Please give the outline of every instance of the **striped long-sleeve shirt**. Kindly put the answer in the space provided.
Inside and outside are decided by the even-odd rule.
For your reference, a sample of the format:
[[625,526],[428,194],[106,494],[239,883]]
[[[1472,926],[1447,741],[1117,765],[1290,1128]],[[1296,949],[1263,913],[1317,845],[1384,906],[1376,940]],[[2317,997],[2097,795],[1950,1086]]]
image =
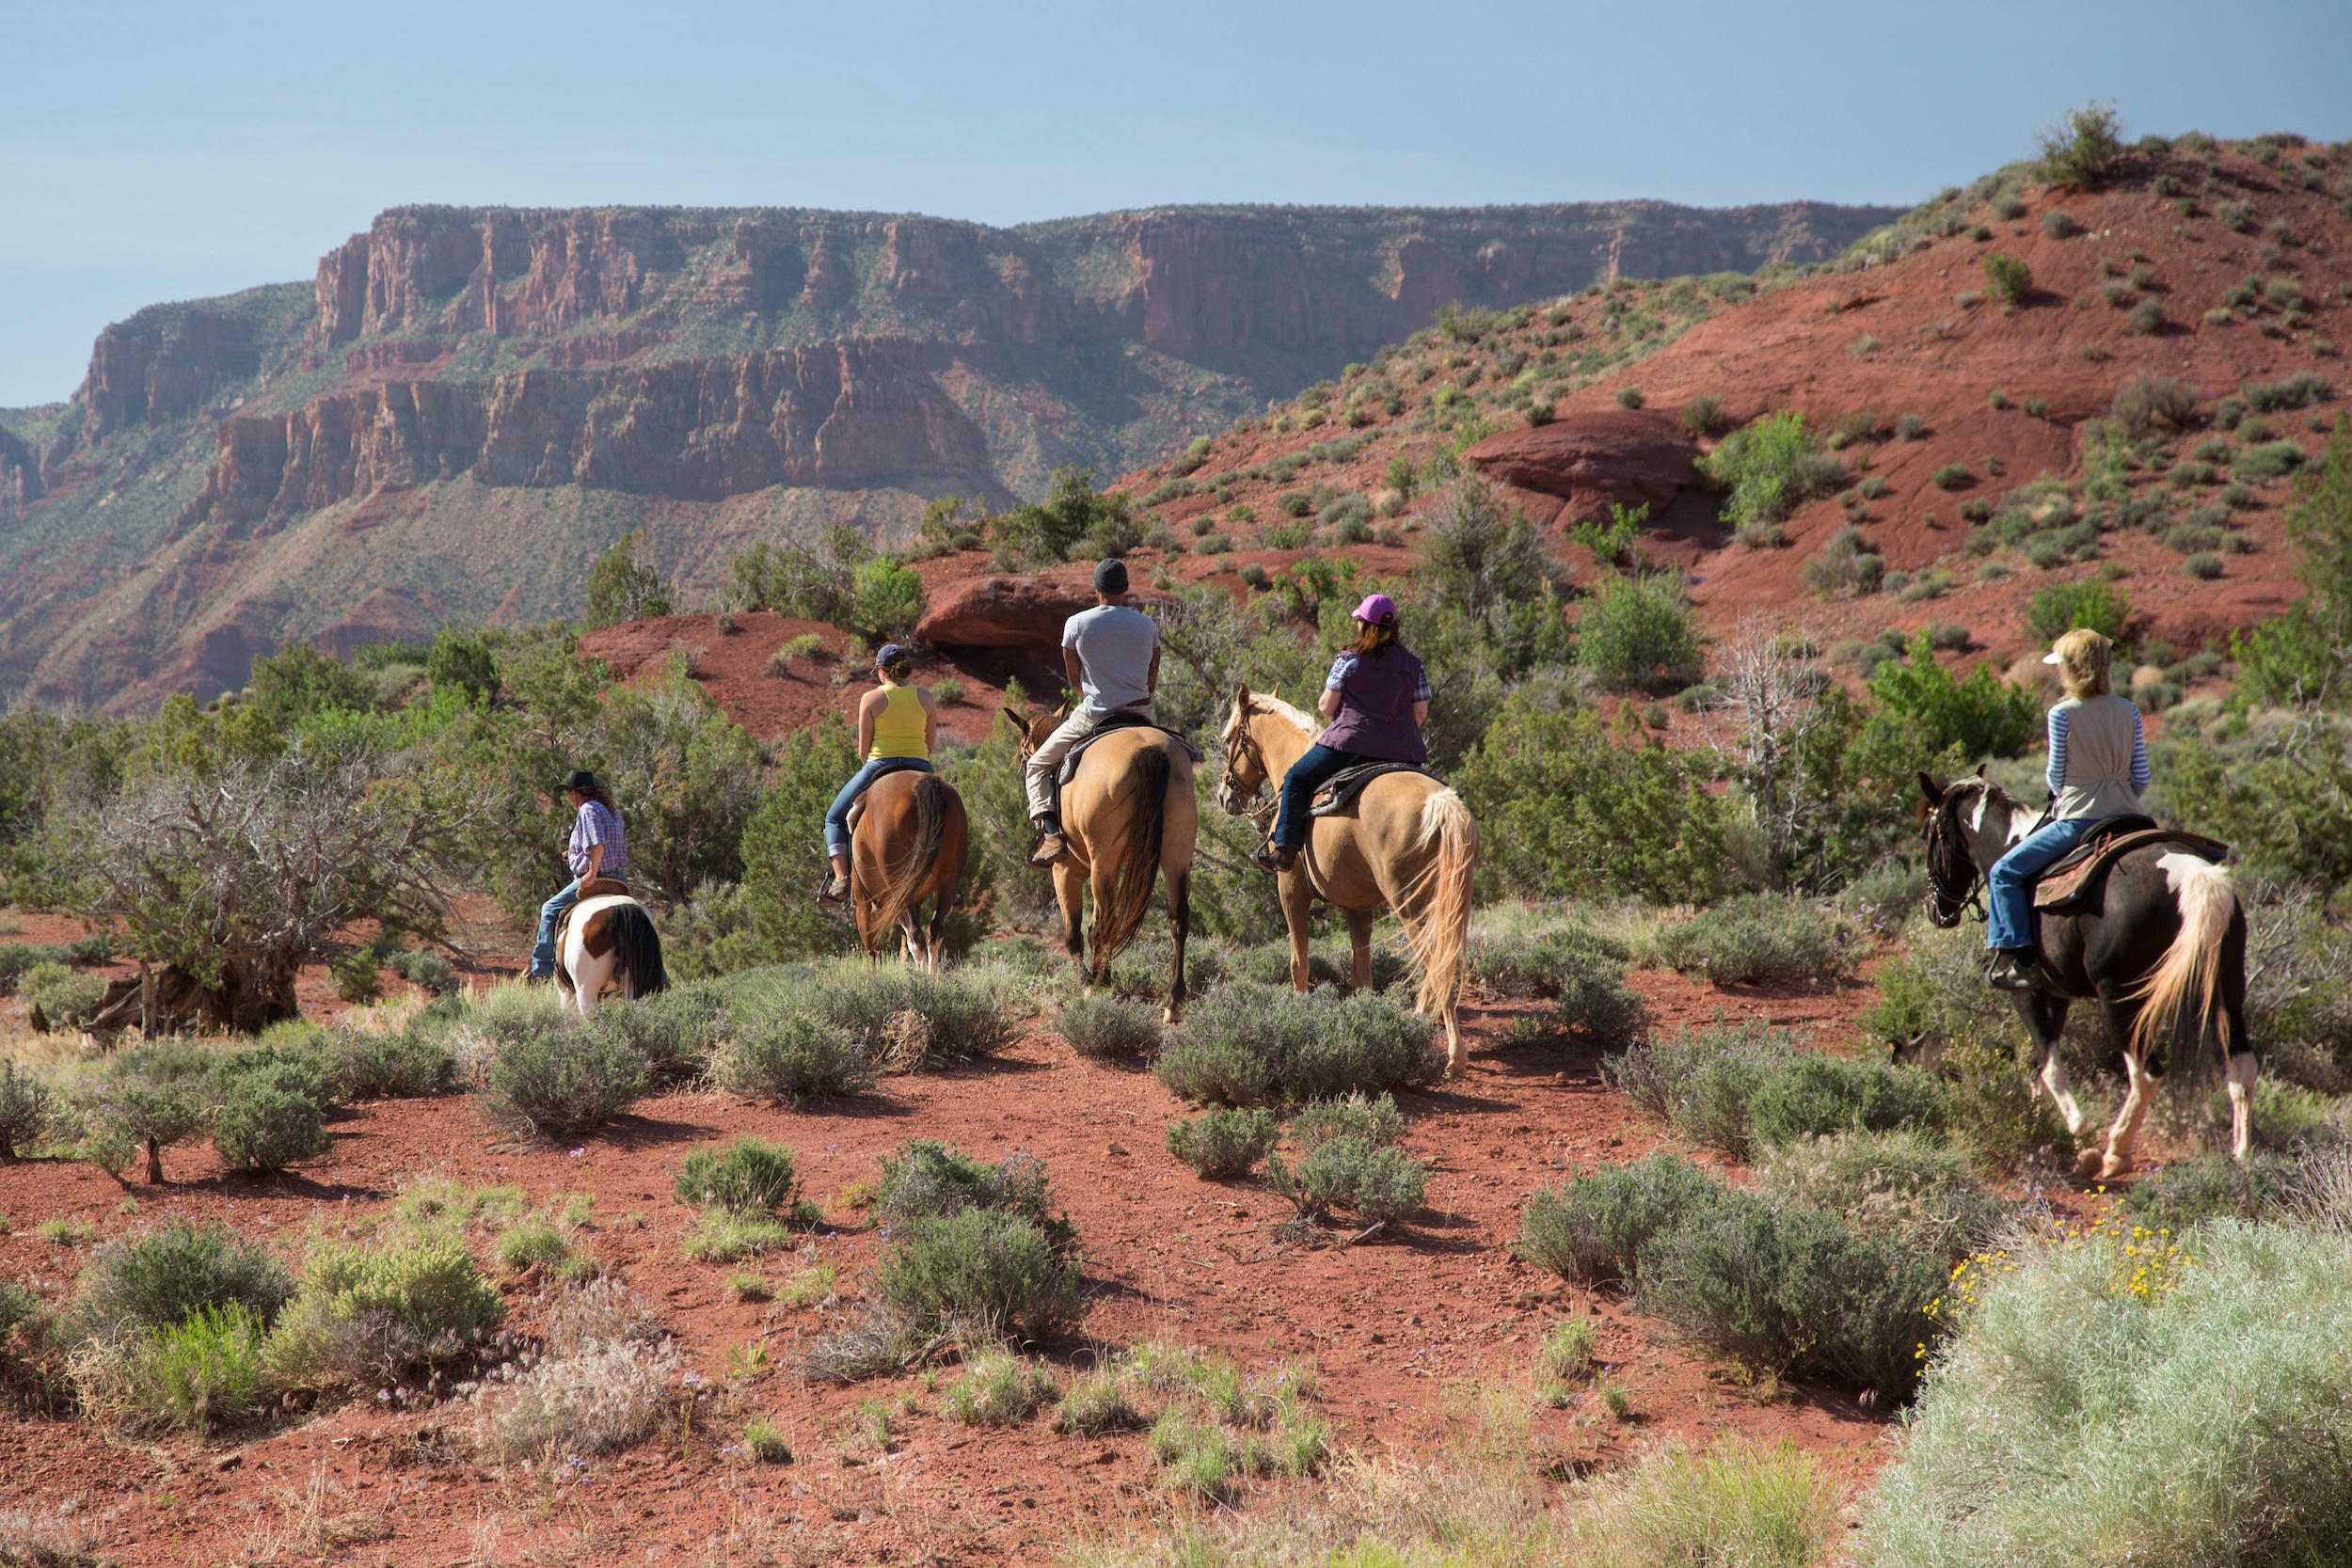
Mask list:
[[[2049,756],[2046,780],[2054,796],[2063,791],[2066,782],[2067,759],[2068,708],[2060,704],[2048,709],[2047,729]],[[2139,715],[2134,708],[2134,738],[2130,768],[2131,784],[2136,793],[2144,792],[2152,777]]]

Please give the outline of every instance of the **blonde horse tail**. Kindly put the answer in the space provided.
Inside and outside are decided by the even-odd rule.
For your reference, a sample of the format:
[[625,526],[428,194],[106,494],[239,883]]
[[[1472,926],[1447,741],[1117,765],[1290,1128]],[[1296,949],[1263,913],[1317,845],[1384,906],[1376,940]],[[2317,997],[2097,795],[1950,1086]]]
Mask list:
[[1098,974],[1129,942],[1144,919],[1159,864],[1165,826],[1166,801],[1172,768],[1165,741],[1136,752],[1129,775],[1135,786],[1136,804],[1110,856],[1112,896],[1097,905],[1091,958]]
[[2180,914],[2181,927],[2161,959],[2132,996],[2141,1006],[2132,1030],[2131,1048],[2143,1062],[2152,1047],[2172,1031],[2193,995],[2198,1024],[2195,1042],[2166,1076],[2175,1085],[2189,1088],[2209,1076],[2215,1065],[2209,1054],[2207,1021],[2211,1022],[2223,1062],[2244,1044],[2233,1041],[2228,1010],[2217,1005],[2221,950],[2238,908],[2233,884],[2227,868],[2177,851],[2159,861]]
[[1464,800],[1450,787],[1430,794],[1422,806],[1419,849],[1432,855],[1416,879],[1422,918],[1406,927],[1420,975],[1415,1007],[1426,1016],[1438,1017],[1453,1004],[1458,992],[1473,895],[1473,880],[1479,847],[1478,827]]
[[888,870],[888,879],[877,902],[873,918],[874,941],[878,946],[896,928],[928,884],[939,856],[952,789],[935,774],[918,774],[913,790],[914,837],[905,854]]

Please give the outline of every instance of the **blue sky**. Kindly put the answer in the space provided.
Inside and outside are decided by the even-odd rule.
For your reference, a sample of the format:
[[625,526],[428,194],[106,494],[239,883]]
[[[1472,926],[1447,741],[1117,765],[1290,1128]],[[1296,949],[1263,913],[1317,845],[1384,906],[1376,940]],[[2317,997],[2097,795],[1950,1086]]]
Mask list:
[[1905,203],[2030,151],[2033,129],[2076,103],[2111,98],[2134,131],[2352,136],[2352,7],[2331,0],[1875,4],[1411,4],[950,5],[605,4],[521,6],[430,0],[366,7],[231,0],[225,6],[0,1],[0,406],[64,398],[80,382],[93,333],[142,305],[310,276],[317,257],[389,205],[413,202],[773,204],[923,212],[1003,224],[1159,202],[1233,201],[1454,205],[1645,196],[1714,206],[1792,198]]

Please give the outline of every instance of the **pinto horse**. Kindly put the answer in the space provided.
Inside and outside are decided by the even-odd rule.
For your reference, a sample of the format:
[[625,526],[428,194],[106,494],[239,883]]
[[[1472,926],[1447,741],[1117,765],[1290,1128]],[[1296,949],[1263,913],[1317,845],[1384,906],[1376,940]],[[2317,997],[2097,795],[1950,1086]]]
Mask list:
[[[1419,972],[1416,1009],[1442,1021],[1447,1037],[1448,1076],[1460,1076],[1468,1063],[1456,1010],[1480,839],[1475,820],[1457,793],[1425,773],[1399,772],[1375,777],[1362,788],[1353,816],[1317,817],[1294,869],[1278,874],[1278,889],[1291,944],[1291,975],[1295,990],[1310,990],[1311,907],[1318,898],[1344,911],[1352,937],[1354,989],[1370,985],[1370,933],[1381,911],[1397,911]],[[1216,793],[1219,807],[1231,816],[1250,816],[1250,804],[1269,782],[1278,783],[1323,728],[1304,712],[1270,694],[1254,694],[1239,686],[1223,734],[1227,760]]]
[[617,990],[624,1000],[634,1000],[664,990],[669,985],[658,934],[649,912],[615,882],[599,879],[584,884],[582,897],[572,907],[557,935],[556,982],[560,991],[569,996],[582,1018],[592,1012],[608,992]]
[[[2227,869],[2160,844],[2128,851],[2106,871],[2097,908],[2038,916],[2043,967],[2055,984],[2011,996],[2040,1053],[2040,1077],[2075,1135],[2086,1122],[2056,1047],[2074,1002],[2096,999],[2126,1070],[2129,1089],[2101,1148],[2083,1149],[2075,1166],[2078,1178],[2111,1179],[2130,1172],[2154,1075],[2149,1058],[2179,1031],[2183,1048],[2164,1078],[2181,1086],[2201,1086],[2225,1060],[2233,1158],[2246,1160],[2250,1133],[2250,1098],[2259,1069],[2244,1022],[2246,918]],[[1943,928],[1958,925],[1986,869],[2033,828],[2035,813],[1983,778],[1965,777],[1942,786],[1922,773],[1931,920]]]
[[[954,787],[936,774],[911,769],[886,773],[868,787],[852,811],[851,896],[861,943],[869,958],[876,957],[893,927],[900,932],[904,957],[936,974],[945,956],[945,935],[968,857],[968,821],[964,804]],[[919,905],[928,896],[935,901],[927,929],[920,918]]]
[[[1075,775],[1062,787],[1059,815],[1067,850],[1051,869],[1068,951],[1090,987],[1107,979],[1109,962],[1131,941],[1147,912],[1155,879],[1164,876],[1174,955],[1164,1022],[1181,1023],[1185,1000],[1184,958],[1189,922],[1189,879],[1198,838],[1198,810],[1191,753],[1176,736],[1149,725],[1111,731],[1089,742]],[[1001,721],[1016,737],[1017,762],[1023,766],[1066,717],[1066,710],[1041,714],[1022,722],[1001,709]],[[1090,887],[1094,911],[1090,958],[1080,930],[1084,900]]]

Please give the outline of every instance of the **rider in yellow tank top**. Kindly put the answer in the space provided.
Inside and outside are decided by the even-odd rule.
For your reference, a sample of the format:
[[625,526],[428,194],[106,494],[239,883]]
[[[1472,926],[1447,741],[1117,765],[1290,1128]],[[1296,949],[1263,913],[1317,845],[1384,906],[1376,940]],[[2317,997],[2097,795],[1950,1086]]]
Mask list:
[[839,902],[850,892],[851,836],[848,821],[850,811],[867,786],[885,772],[905,768],[929,772],[937,722],[937,702],[928,690],[912,684],[914,670],[911,654],[895,643],[878,650],[875,663],[881,685],[861,696],[858,710],[860,768],[837,795],[825,818],[825,848],[832,865],[832,877],[819,897],[821,902]]

